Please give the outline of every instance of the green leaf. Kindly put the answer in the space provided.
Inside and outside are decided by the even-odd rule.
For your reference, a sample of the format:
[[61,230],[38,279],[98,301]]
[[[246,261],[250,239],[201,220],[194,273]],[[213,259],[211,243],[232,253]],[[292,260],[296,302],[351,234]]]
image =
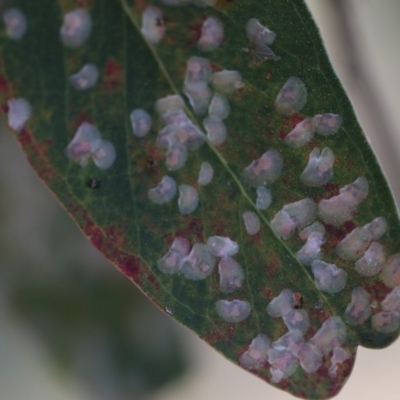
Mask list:
[[[340,390],[351,371],[358,345],[375,348],[387,346],[397,337],[399,325],[397,240],[399,232],[398,216],[388,185],[358,124],[350,104],[329,63],[316,28],[304,4],[293,0],[244,1],[218,1],[210,7],[199,7],[187,1],[163,1],[183,5],[169,6],[156,1],[44,0],[39,4],[21,0],[17,5],[29,21],[25,34],[18,18],[1,34],[1,99],[10,124],[37,172],[98,249],[164,310],[234,362],[276,386],[302,398],[322,399],[332,397]],[[74,38],[74,24],[60,33],[64,15],[79,7],[90,12],[93,28]],[[231,109],[225,121],[207,115],[209,91],[226,94]],[[85,81],[69,78],[89,62],[98,68],[99,80],[90,72],[87,90],[77,90]],[[149,134],[145,124],[132,128],[131,111],[144,109],[153,121]],[[197,181],[202,162],[210,163],[215,173],[210,183]],[[185,143],[185,136],[197,129],[208,130],[208,140],[201,147],[201,137]],[[70,142],[79,130],[98,137],[96,142]],[[266,193],[265,184],[272,195],[272,204],[261,206],[256,193]],[[325,162],[304,172],[310,155]],[[166,175],[173,179],[163,193],[155,189]],[[162,145],[166,138],[158,133],[174,131],[167,151]],[[20,106],[30,119],[15,118],[14,112]],[[181,112],[160,116],[173,103]],[[260,29],[252,18],[256,18],[276,34]],[[317,218],[320,224],[306,240],[311,230],[305,231]],[[176,182],[181,193],[178,202],[172,187]],[[32,106],[32,116],[26,103],[14,100],[23,98]],[[176,117],[186,123],[176,129]],[[85,23],[88,13],[78,14]],[[227,76],[221,70],[238,71]],[[184,93],[192,95],[192,104]],[[220,24],[225,37],[220,37]],[[199,265],[192,265],[195,256]]]

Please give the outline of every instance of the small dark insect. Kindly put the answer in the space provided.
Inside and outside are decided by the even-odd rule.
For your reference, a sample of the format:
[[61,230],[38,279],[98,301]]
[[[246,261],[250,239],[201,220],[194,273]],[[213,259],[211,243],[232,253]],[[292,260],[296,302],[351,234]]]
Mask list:
[[147,163],[147,169],[151,171],[155,171],[156,170],[158,166],[157,161],[152,158],[148,158]]
[[302,295],[298,292],[296,292],[293,294],[294,304],[294,308],[297,309],[301,309],[303,306],[303,299]]
[[100,181],[95,179],[89,179],[87,182],[87,187],[91,189],[99,189],[100,187]]

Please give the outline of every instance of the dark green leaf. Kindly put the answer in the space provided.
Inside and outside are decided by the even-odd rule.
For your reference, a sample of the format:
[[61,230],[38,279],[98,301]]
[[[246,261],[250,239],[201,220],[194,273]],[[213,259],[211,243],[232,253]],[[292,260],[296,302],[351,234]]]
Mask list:
[[[245,1],[217,1],[213,7],[198,7],[192,4],[167,6],[155,1],[43,0],[39,4],[21,0],[18,4],[28,20],[28,32],[21,38],[1,37],[2,66],[1,93],[5,112],[33,166],[98,249],[160,306],[234,362],[257,367],[254,374],[299,397],[321,399],[331,397],[340,390],[352,369],[357,345],[378,348],[389,345],[398,335],[400,309],[396,301],[382,301],[400,282],[396,257],[390,259],[379,274],[383,261],[369,273],[361,264],[383,251],[382,259],[396,253],[399,230],[398,218],[390,190],[356,120],[352,107],[331,69],[316,28],[303,2],[291,0]],[[193,126],[214,132],[209,141],[185,156],[186,147],[196,147],[197,142],[183,146],[176,139],[165,164],[166,150],[156,143],[157,134],[166,124],[157,112],[166,105],[156,101],[171,95],[185,96],[183,92],[198,96],[193,109],[187,100],[182,106]],[[174,274],[164,273],[168,268],[160,262],[177,237],[184,249],[188,242],[198,257],[211,264],[215,261],[205,244],[213,236],[228,237],[240,245],[234,258],[245,274],[229,259],[225,261],[237,280],[220,284],[217,268],[194,271],[187,262],[179,263]],[[59,39],[63,15],[79,6],[90,11],[93,28],[87,40]],[[224,122],[228,131],[225,142],[222,121],[211,117],[203,122],[207,112],[208,69],[198,57],[207,58],[214,73],[212,90],[226,92],[232,110]],[[108,140],[116,147],[116,161],[110,165],[93,147],[90,154],[83,146],[68,146],[82,122],[95,124],[103,138],[96,143],[112,153]],[[305,235],[297,233],[316,220],[315,203],[326,234],[314,233],[309,245],[322,244],[323,260],[341,269],[316,261],[310,266],[309,253],[296,254],[304,245]],[[68,79],[89,62],[97,67],[100,78],[91,89],[80,91]],[[322,151],[328,162],[311,175],[303,172],[311,151],[330,147],[335,158],[332,178],[329,164],[330,150]],[[9,118],[16,103],[6,103],[12,98],[25,98],[32,106],[32,116],[21,128]],[[152,190],[168,174],[187,195],[180,203]],[[224,29],[224,40],[203,40],[198,44],[204,22],[219,24],[207,17],[218,18]],[[133,136],[130,114],[135,109],[144,109],[153,119],[149,135],[139,127]],[[311,326],[301,325],[305,335],[291,332],[290,344],[277,342],[287,331],[290,317],[309,318]],[[293,310],[282,319],[269,303],[284,290]],[[260,344],[274,342],[260,363],[249,363],[259,352],[244,353],[258,334]],[[256,208],[256,187],[266,184],[272,193],[272,205],[266,209]],[[201,163],[208,162],[214,169],[214,179],[206,186],[197,184]],[[246,24],[254,17],[277,34],[276,41],[267,31],[246,33]],[[303,120],[311,136],[294,146],[292,130]],[[225,88],[218,70],[238,71],[243,78]],[[348,247],[338,244],[358,226],[359,238]],[[306,363],[306,354],[315,354],[316,371]],[[142,13],[149,18],[149,32],[141,19]],[[378,232],[385,224],[380,217],[388,222],[387,233]],[[193,187],[200,196],[198,206],[193,195]],[[283,230],[277,235],[279,220],[284,221]],[[88,156],[90,160],[82,167],[78,162]],[[312,131],[322,118],[322,128]],[[318,361],[321,350],[324,354],[321,366]],[[167,30],[158,43],[157,34]],[[152,43],[145,42],[141,29]],[[250,164],[264,154],[261,162]],[[365,253],[371,242],[378,242]],[[334,113],[324,118],[313,116]],[[356,300],[348,309],[353,294]],[[240,300],[233,304],[222,300]]]

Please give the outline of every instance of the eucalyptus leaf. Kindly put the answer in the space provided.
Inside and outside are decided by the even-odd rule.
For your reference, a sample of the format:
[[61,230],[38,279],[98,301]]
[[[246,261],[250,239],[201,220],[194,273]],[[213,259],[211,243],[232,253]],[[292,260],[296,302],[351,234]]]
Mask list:
[[400,255],[396,255],[399,232],[398,216],[389,187],[357,121],[351,105],[332,70],[313,20],[303,2],[291,0],[246,1],[210,0],[117,1],[97,0],[43,0],[38,4],[22,0],[6,21],[0,39],[2,60],[0,85],[2,106],[11,127],[40,177],[52,190],[95,246],[167,313],[194,332],[228,358],[268,382],[301,398],[326,399],[338,393],[351,372],[358,345],[374,348],[386,347],[397,338],[400,324]]

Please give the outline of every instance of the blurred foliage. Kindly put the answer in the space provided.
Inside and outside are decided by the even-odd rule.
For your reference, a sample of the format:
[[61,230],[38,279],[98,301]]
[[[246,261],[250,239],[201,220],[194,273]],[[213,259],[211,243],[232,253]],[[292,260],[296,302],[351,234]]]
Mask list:
[[[45,346],[61,379],[68,377],[79,380],[93,398],[103,400],[143,399],[150,393],[182,375],[186,365],[179,334],[175,323],[156,309],[144,295],[97,253],[62,209],[39,185],[38,181],[20,155],[10,136],[1,140],[2,154],[7,154],[0,164],[6,164],[8,168],[1,168],[0,189],[3,194],[0,201],[0,219],[2,226],[0,237],[0,260],[1,300],[25,323],[27,331],[35,335]],[[9,135],[3,128],[0,133]],[[19,196],[20,200],[16,200],[12,195]]]

